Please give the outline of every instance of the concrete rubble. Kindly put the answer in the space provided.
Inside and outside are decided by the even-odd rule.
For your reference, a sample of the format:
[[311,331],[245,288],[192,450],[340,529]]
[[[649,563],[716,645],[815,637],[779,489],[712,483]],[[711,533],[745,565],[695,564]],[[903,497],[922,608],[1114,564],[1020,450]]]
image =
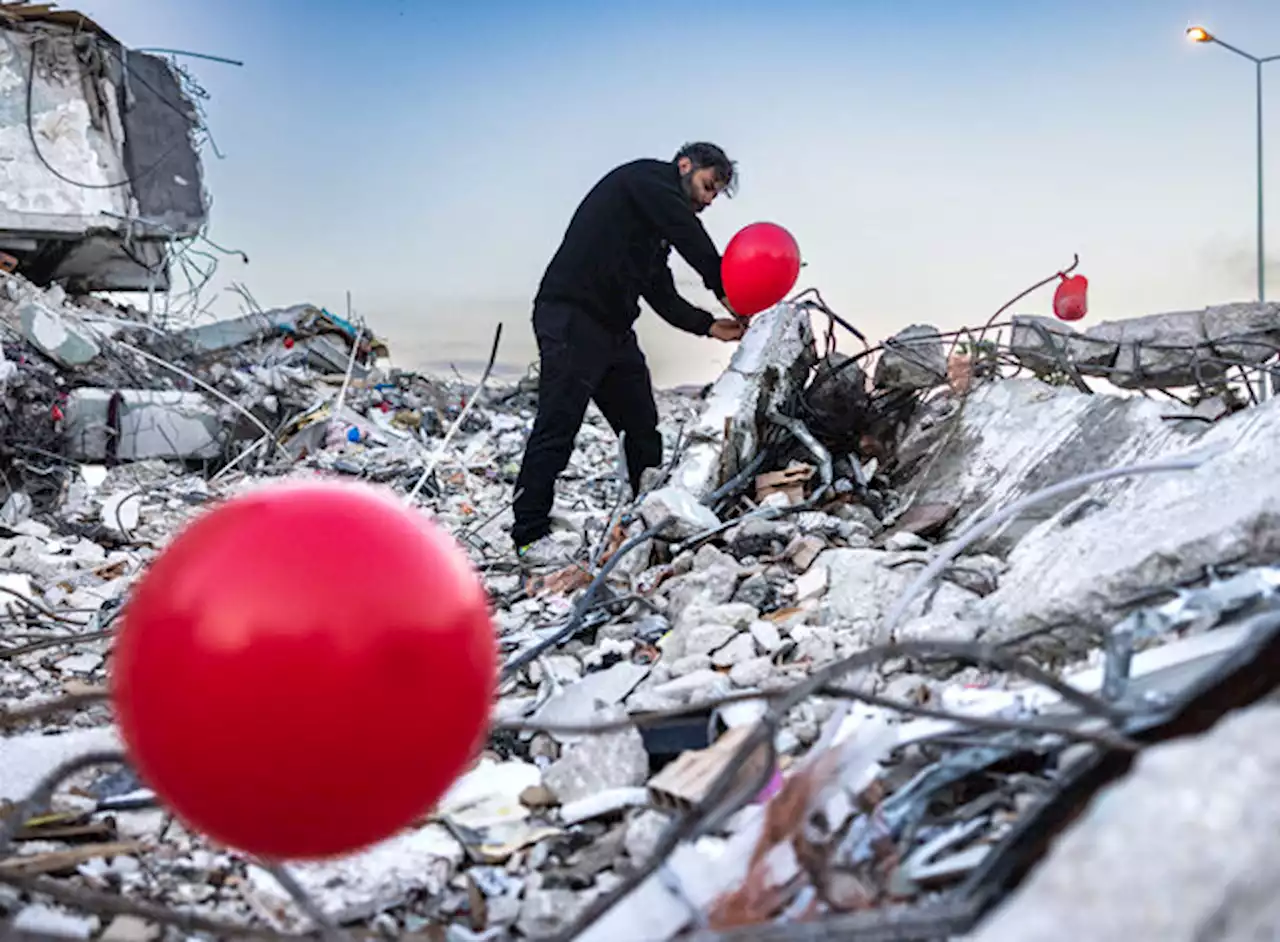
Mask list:
[[[290,868],[326,919],[397,935],[449,925],[449,938],[551,938],[590,918],[579,938],[643,942],[781,921],[866,919],[953,898],[1071,776],[1107,747],[1018,726],[1047,720],[1091,730],[1076,703],[978,659],[901,654],[869,659],[842,682],[887,700],[877,707],[804,696],[780,713],[770,743],[732,781],[735,803],[680,842],[659,873],[645,870],[667,828],[708,815],[713,783],[768,710],[742,694],[784,695],[832,664],[886,644],[996,643],[1098,698],[1132,697],[1145,730],[1188,681],[1222,667],[1250,636],[1238,619],[1276,607],[1280,407],[1275,399],[1207,421],[1194,406],[1082,391],[1038,379],[988,376],[959,394],[950,387],[943,335],[915,325],[877,360],[818,357],[806,311],[786,304],[755,320],[726,374],[703,395],[660,393],[668,462],[640,496],[625,491],[614,436],[593,409],[563,483],[555,523],[587,567],[522,577],[507,546],[510,492],[536,401],[536,374],[513,384],[474,385],[386,369],[386,346],[364,327],[306,304],[194,329],[156,330],[140,312],[62,293],[9,275],[0,296],[5,361],[0,572],[0,711],[17,710],[105,683],[112,623],[146,561],[203,505],[266,476],[321,473],[367,478],[408,493],[431,465],[421,502],[469,551],[490,590],[506,668],[489,749],[422,826],[346,860]],[[1142,920],[1166,905],[1198,924],[1234,901],[1229,869],[1175,856],[1142,836],[1211,789],[1243,817],[1249,800],[1232,760],[1254,742],[1249,789],[1266,789],[1264,740],[1248,732],[1269,707],[1255,707],[1191,742],[1154,747],[1098,801],[1118,809],[1129,791],[1182,789],[1186,797],[1081,819],[986,924],[970,919],[977,938],[1143,935]],[[147,788],[126,770],[81,772],[53,798],[54,825],[75,821],[92,840],[27,827],[12,860],[72,887],[129,893],[185,911],[293,932],[312,923],[269,871],[166,820]],[[99,705],[10,727],[0,745],[0,801],[16,802],[59,761],[118,743],[108,709]],[[1188,455],[1198,468],[1100,482],[1036,505],[974,543],[903,607],[898,602],[947,540],[1037,491],[1080,474]],[[159,930],[6,888],[0,899],[19,929],[78,937],[160,938]],[[518,731],[630,716],[638,728],[596,735]],[[567,637],[561,630],[599,571],[607,598]],[[1246,893],[1225,924],[1256,926],[1269,915]],[[1105,861],[1106,887],[1084,887],[1078,855]],[[1086,928],[1076,895],[1115,900]],[[834,409],[831,384],[857,385],[849,410]],[[666,527],[613,562],[624,540],[663,523]],[[1247,867],[1264,873],[1275,854],[1255,843]],[[1179,769],[1217,762],[1224,780]],[[1157,937],[1176,938],[1187,923],[1164,922]],[[446,443],[468,399],[478,400]],[[1126,890],[1131,868],[1144,896]]]
[[[593,408],[559,488],[555,531],[579,558],[561,571],[522,572],[508,543],[511,493],[538,399],[536,370],[513,382],[427,376],[390,367],[388,346],[363,319],[306,303],[265,311],[246,293],[243,315],[210,323],[106,301],[88,291],[137,279],[109,258],[111,230],[43,232],[25,249],[5,216],[33,212],[32,186],[73,217],[126,210],[57,189],[18,151],[0,170],[0,245],[17,255],[17,272],[0,272],[0,833],[17,826],[12,846],[0,846],[0,936],[144,940],[234,937],[238,929],[314,932],[317,920],[374,937],[463,940],[568,939],[615,942],[762,937],[1007,940],[1255,938],[1280,931],[1273,902],[1276,760],[1269,739],[1280,640],[1280,399],[1255,402],[1240,373],[1274,366],[1280,306],[1243,302],[1074,329],[1030,314],[1013,318],[1010,342],[915,323],[865,353],[819,352],[812,305],[786,302],[756,317],[725,372],[704,392],[659,392],[666,460],[631,494],[615,436]],[[347,859],[288,866],[303,902],[263,864],[184,829],[128,767],[81,769],[21,822],[11,813],[49,771],[83,754],[120,748],[104,692],[115,624],[135,579],[178,530],[211,503],[269,478],[320,475],[368,480],[413,499],[464,546],[489,591],[504,668],[491,736],[475,763],[421,823]],[[108,36],[98,29],[68,61],[66,24],[42,7],[1,3],[0,144],[12,138],[12,83],[35,60],[41,127],[63,114],[73,131],[49,150],[70,166],[127,169],[139,117],[87,101],[119,93]],[[151,192],[171,233],[202,224],[204,204]],[[163,60],[140,59],[158,88]],[[69,695],[78,709],[40,711]],[[1042,493],[1086,474],[1093,482]]]

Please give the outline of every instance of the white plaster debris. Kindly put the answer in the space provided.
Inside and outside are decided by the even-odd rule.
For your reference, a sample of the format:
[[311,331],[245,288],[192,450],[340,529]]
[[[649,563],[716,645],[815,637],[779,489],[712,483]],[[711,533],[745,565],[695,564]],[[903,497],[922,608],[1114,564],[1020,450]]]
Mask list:
[[14,801],[25,797],[39,781],[61,764],[83,753],[116,750],[122,746],[117,730],[111,726],[71,730],[52,735],[33,733],[0,737],[0,801]]
[[[366,851],[340,860],[290,865],[289,871],[329,918],[341,922],[366,919],[402,902],[411,893],[421,891],[436,894],[444,888],[453,870],[464,858],[464,849],[442,825],[427,825],[381,843]],[[269,921],[283,929],[306,923],[288,894],[267,870],[251,864],[248,869],[252,901]]]

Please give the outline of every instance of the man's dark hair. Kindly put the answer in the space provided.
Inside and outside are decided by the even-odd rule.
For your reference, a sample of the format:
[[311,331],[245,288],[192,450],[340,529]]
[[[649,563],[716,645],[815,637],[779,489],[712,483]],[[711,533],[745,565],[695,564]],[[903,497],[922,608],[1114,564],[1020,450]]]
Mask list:
[[674,160],[678,162],[683,157],[689,158],[694,170],[708,168],[713,170],[718,181],[722,184],[725,195],[732,197],[737,190],[738,179],[736,162],[730,160],[724,151],[717,145],[706,142],[694,142],[685,144],[676,154]]

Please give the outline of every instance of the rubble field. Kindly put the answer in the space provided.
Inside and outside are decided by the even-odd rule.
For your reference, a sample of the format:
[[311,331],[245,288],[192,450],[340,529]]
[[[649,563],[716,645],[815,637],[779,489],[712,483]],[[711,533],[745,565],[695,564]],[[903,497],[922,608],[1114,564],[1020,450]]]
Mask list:
[[[1082,334],[1033,315],[949,335],[918,324],[854,356],[836,351],[826,306],[802,296],[756,317],[723,375],[705,390],[659,393],[668,461],[631,495],[615,437],[593,408],[558,494],[555,534],[577,561],[558,572],[522,573],[507,538],[513,484],[537,399],[537,371],[510,385],[387,369],[386,346],[364,324],[307,304],[184,329],[161,328],[139,310],[32,284],[17,273],[0,276],[0,936],[18,939],[389,938],[434,940],[901,939],[1246,939],[1280,928],[1272,893],[1280,755],[1270,744],[1280,617],[1280,399],[1254,397],[1280,346],[1280,305],[1236,304],[1097,325]],[[105,695],[112,632],[133,581],[184,522],[219,500],[273,478],[316,475],[373,482],[420,506],[464,546],[489,590],[503,662],[491,737],[479,761],[415,827],[350,858],[271,868],[183,829],[128,767]]]
[[[1012,309],[1076,266],[1039,282],[971,330],[912,324],[873,348],[812,289],[753,318],[726,371],[705,389],[659,393],[666,458],[632,495],[615,435],[592,410],[559,490],[554,534],[573,563],[538,573],[518,565],[508,540],[512,491],[539,394],[536,368],[512,384],[492,379],[502,334],[479,381],[392,369],[388,345],[350,305],[340,315],[310,303],[265,310],[240,283],[241,317],[209,321],[203,294],[220,260],[249,258],[210,240],[201,153],[214,145],[200,104],[208,95],[178,59],[126,48],[89,17],[48,4],[0,0],[0,911],[0,940],[406,939],[425,942],[745,940],[1236,941],[1280,936],[1276,841],[1280,753],[1272,744],[1280,640],[1280,408],[1275,397],[1280,305],[1242,302],[1075,327]],[[134,581],[184,524],[218,502],[276,479],[319,477],[370,482],[433,517],[466,550],[489,594],[502,663],[490,734],[474,765],[413,826],[365,851],[335,860],[270,866],[184,828],[129,765],[106,697],[113,637]]]

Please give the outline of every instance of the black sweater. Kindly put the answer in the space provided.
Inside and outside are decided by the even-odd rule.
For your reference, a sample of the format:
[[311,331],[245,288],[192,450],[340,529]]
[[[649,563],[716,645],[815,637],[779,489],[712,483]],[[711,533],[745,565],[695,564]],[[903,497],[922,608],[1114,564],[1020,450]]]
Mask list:
[[714,317],[679,296],[666,260],[673,245],[718,299],[723,296],[721,257],[683,191],[675,162],[642,158],[622,165],[609,172],[590,190],[573,215],[563,239],[544,274],[535,301],[566,302],[580,307],[612,332],[623,333],[630,329],[639,314],[638,298],[643,297],[657,313],[674,326],[698,335],[707,335]]

